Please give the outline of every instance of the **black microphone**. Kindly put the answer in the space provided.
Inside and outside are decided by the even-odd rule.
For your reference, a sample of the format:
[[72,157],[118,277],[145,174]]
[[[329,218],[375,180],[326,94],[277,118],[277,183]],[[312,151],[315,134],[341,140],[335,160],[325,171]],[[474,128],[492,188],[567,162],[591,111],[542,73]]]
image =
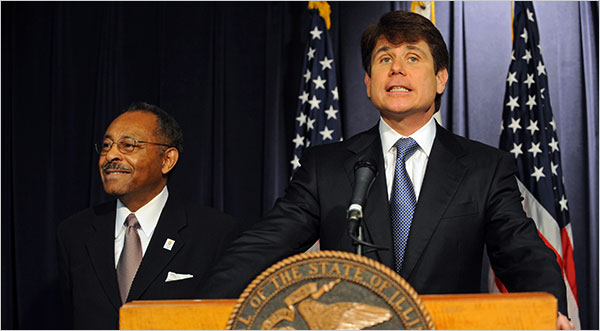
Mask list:
[[351,201],[347,213],[347,218],[350,222],[349,227],[349,232],[352,237],[355,233],[359,220],[362,219],[363,215],[362,211],[369,191],[373,183],[377,173],[377,168],[374,161],[371,158],[366,160],[360,160],[356,163],[354,168],[355,174],[355,184]]

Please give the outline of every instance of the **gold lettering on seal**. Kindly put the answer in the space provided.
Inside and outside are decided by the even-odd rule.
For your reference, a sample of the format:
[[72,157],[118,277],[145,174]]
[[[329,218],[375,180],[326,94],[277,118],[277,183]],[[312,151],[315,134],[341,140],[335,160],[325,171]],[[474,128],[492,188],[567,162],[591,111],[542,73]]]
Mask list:
[[261,301],[261,299],[257,296],[253,296],[250,300],[250,306],[256,309],[260,307]]
[[364,280],[361,276],[361,274],[364,270],[361,268],[357,266],[356,269],[353,279],[355,281],[360,282],[364,282]]
[[334,274],[341,275],[341,273],[339,267],[337,263],[333,263],[332,266],[332,267],[329,271],[329,273],[332,277]]
[[271,278],[270,281],[276,288],[277,291],[280,287],[280,286],[277,282],[276,278]]
[[284,286],[292,281],[291,277],[289,273],[289,271],[284,271],[279,274],[279,277],[281,281]]
[[308,265],[310,270],[309,271],[309,275],[316,275],[318,273],[318,269],[315,263],[309,263]]
[[248,316],[245,318],[244,318],[240,316],[240,317],[237,319],[241,322],[249,326],[250,326],[250,318],[252,317]]
[[299,267],[297,266],[295,266],[291,268],[292,274],[292,276],[294,280],[298,279],[302,276],[299,272]]

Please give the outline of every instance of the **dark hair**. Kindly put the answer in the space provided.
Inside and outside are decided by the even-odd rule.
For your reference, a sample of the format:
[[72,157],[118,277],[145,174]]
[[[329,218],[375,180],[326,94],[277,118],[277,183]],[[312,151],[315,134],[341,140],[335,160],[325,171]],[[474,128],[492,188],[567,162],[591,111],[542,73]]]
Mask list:
[[157,118],[158,125],[156,134],[166,139],[165,143],[177,149],[181,155],[183,152],[183,134],[179,125],[173,117],[165,111],[157,106],[149,104],[145,102],[134,102],[123,111],[123,113],[137,111],[148,112],[154,114]]
[[[378,41],[381,36],[385,37],[390,43],[397,45],[406,42],[417,42],[422,40],[427,43],[432,53],[434,64],[434,70],[436,74],[442,69],[448,69],[449,57],[447,47],[440,32],[433,24],[430,20],[418,14],[404,11],[393,11],[387,13],[381,17],[378,23],[369,25],[362,34],[361,43],[361,51],[363,68],[368,75],[371,75],[371,60],[372,53]],[[441,105],[441,94],[437,94],[435,100],[435,111],[438,111]]]

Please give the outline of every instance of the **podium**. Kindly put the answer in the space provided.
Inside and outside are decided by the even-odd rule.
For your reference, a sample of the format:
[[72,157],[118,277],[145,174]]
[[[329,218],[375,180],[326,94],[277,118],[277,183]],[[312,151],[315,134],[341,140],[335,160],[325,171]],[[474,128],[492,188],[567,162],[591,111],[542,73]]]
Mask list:
[[[523,330],[528,329],[555,329],[557,316],[557,299],[548,293],[534,292],[529,293],[490,294],[434,295],[420,295],[419,297],[430,314],[437,329],[471,330],[494,329],[510,330],[515,329]],[[136,330],[143,329],[147,330],[166,329],[199,330],[221,330],[225,328],[230,315],[238,299],[229,300],[182,300],[136,301],[126,304],[120,308],[120,329]]]

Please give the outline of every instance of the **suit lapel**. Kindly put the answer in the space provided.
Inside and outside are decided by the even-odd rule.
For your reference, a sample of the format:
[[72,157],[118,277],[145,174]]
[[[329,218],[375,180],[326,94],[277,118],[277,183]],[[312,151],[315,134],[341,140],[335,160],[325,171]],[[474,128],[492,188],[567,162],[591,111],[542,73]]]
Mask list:
[[[179,232],[187,224],[184,210],[176,204],[173,198],[169,198],[162,212],[147,249],[142,260],[139,268],[133,281],[127,301],[138,300],[152,283],[161,273],[171,260],[179,251],[183,247],[185,243]],[[173,239],[175,242],[170,250],[163,248],[167,239]]]
[[436,135],[428,163],[418,202],[415,211],[407,244],[406,253],[401,275],[407,279],[422,255],[440,221],[443,214],[456,192],[462,179],[466,173],[467,169],[458,159],[462,152],[455,138],[447,131],[438,125]]
[[368,254],[367,256],[375,259],[388,266],[393,268],[394,264],[394,260],[391,248],[392,248],[391,226],[383,155],[379,133],[378,124],[377,124],[347,147],[354,154],[344,162],[344,167],[352,187],[354,187],[354,167],[357,161],[362,160],[370,159],[374,160],[377,166],[377,175],[368,195],[364,210],[364,215],[365,237],[376,245],[389,247],[389,250],[381,250],[376,254]]
[[90,238],[86,244],[86,246],[91,262],[102,287],[113,306],[117,309],[121,306],[121,302],[116,274],[114,256],[114,233],[116,212],[115,211],[116,202],[112,204],[105,204],[94,210],[95,217],[91,223],[94,230]]

